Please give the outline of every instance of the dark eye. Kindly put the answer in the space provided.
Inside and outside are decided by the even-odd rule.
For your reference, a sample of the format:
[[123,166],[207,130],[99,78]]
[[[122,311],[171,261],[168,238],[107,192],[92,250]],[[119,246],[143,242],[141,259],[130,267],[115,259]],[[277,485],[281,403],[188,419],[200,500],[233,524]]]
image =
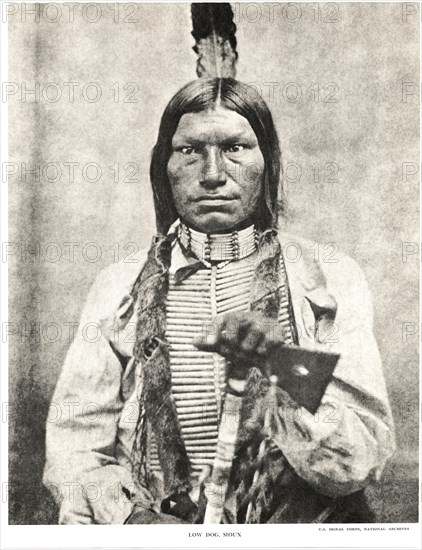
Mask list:
[[231,153],[235,153],[242,152],[245,148],[243,145],[239,144],[236,144],[229,146],[226,148],[226,152]]
[[184,155],[190,155],[194,153],[195,151],[194,147],[189,146],[185,146],[180,149],[180,152]]

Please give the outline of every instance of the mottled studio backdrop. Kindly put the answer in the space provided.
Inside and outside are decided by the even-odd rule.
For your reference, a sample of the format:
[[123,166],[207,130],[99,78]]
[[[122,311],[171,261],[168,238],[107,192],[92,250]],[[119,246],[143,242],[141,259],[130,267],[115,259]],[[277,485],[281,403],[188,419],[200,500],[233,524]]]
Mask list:
[[[10,347],[10,523],[36,523],[54,521],[55,511],[40,483],[44,454],[44,430],[47,408],[89,286],[100,269],[124,256],[137,260],[137,249],[149,245],[155,222],[148,176],[150,153],[156,137],[161,113],[169,99],[182,85],[196,77],[189,4],[35,4],[9,6],[9,85],[2,93],[10,108],[9,223],[10,322],[8,339]],[[384,521],[417,521],[418,378],[418,242],[419,10],[417,3],[302,3],[234,4],[239,52],[238,78],[253,85],[271,107],[281,139],[288,205],[287,228],[322,244],[315,252],[323,262],[333,249],[331,243],[360,262],[373,293],[376,335],[381,352],[397,428],[398,450],[380,486],[371,490],[371,497]]]

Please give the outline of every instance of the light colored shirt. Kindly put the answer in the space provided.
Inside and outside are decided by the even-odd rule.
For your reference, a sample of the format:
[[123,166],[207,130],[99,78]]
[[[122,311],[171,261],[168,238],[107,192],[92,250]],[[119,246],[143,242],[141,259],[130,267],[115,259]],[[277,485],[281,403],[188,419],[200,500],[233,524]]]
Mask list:
[[[394,450],[394,429],[378,349],[373,335],[371,298],[364,275],[353,259],[339,253],[330,261],[315,262],[315,244],[280,232],[279,238],[283,248],[293,307],[301,346],[340,354],[340,358],[317,413],[313,415],[287,397],[279,410],[279,429],[273,438],[297,473],[319,492],[334,497],[350,494],[379,479],[387,459]],[[74,341],[69,350],[52,400],[47,425],[47,447],[44,479],[60,506],[60,523],[89,523],[122,524],[130,514],[136,501],[146,502],[150,495],[136,489],[132,476],[132,449],[138,417],[141,373],[135,366],[133,355],[136,319],[130,292],[146,258],[146,250],[138,263],[115,263],[99,274],[90,291]],[[335,306],[337,311],[334,324],[316,326],[313,310]],[[191,262],[176,243],[172,252],[171,273]]]

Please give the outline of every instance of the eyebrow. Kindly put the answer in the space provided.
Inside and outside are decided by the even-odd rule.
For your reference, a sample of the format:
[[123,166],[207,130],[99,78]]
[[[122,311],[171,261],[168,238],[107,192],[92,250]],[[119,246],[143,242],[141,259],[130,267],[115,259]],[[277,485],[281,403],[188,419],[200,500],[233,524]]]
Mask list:
[[[255,133],[248,131],[241,131],[233,134],[223,139],[217,141],[221,144],[231,144],[235,142],[248,141],[252,141],[255,137]],[[174,135],[172,141],[176,138],[177,143],[186,142],[195,145],[201,145],[207,142],[209,140],[195,137],[186,132],[186,134],[182,132],[179,136]]]

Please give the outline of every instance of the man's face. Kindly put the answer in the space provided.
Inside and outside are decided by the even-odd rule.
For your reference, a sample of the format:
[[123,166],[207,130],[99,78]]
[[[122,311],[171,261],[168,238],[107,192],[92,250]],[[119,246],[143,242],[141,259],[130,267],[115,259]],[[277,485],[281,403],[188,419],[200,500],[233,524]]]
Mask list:
[[214,232],[230,230],[251,217],[256,210],[261,192],[264,172],[264,160],[255,134],[247,120],[235,112],[220,107],[212,111],[184,114],[172,139],[173,150],[168,163],[167,171],[172,190],[174,202],[179,215],[192,226],[203,232]]

